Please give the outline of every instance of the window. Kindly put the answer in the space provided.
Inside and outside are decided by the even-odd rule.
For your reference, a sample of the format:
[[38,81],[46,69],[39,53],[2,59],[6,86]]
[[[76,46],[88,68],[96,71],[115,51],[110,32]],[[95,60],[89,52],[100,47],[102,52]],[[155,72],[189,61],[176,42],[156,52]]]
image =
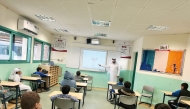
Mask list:
[[33,62],[48,62],[50,59],[51,45],[51,44],[45,42],[37,39],[34,39],[34,45],[33,58]]
[[26,35],[9,29],[4,27],[0,26],[0,63],[25,63],[30,62],[30,55],[31,41],[31,37]]
[[49,61],[49,56],[50,50],[50,46],[46,44],[44,44],[43,59],[43,61]]
[[27,42],[28,42],[27,38],[22,37],[15,35],[13,36],[13,40],[12,55],[12,60],[26,60],[27,58]]
[[10,40],[10,33],[5,32],[1,31],[0,32],[0,60],[9,60],[9,54]]
[[42,42],[40,42],[35,40],[34,43],[34,53],[33,60],[41,60],[42,48]]

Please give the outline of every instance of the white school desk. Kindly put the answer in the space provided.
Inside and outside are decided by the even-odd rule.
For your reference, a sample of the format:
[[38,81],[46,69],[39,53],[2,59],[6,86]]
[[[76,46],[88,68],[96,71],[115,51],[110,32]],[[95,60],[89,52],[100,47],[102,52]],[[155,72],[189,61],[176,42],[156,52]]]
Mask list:
[[16,105],[15,109],[16,109],[20,108],[18,106],[18,93],[20,95],[19,87],[19,83],[15,82],[5,81],[1,81],[0,85],[7,87],[15,87],[16,89]]
[[[76,97],[79,101],[78,109],[80,109],[80,102],[83,98],[83,93],[79,93],[69,92],[69,95]],[[50,97],[58,94],[62,94],[62,92],[60,91],[56,91],[52,92],[49,96]],[[53,107],[53,103],[52,101],[52,105]]]
[[[49,89],[50,87],[50,79],[51,75],[49,73],[48,75],[44,77],[40,77],[43,78],[41,79],[48,78],[48,84],[48,88],[47,85],[45,86]],[[43,81],[46,81],[47,82],[46,80]]]
[[[119,96],[118,91],[118,89],[115,89],[115,93],[116,97],[115,100],[114,109],[116,109],[116,99],[118,94]],[[135,92],[135,96],[137,97],[137,101],[139,96],[140,98],[141,94],[137,93],[139,92],[134,91]],[[137,107],[137,103],[136,101],[136,105]]]
[[165,96],[172,96],[172,92],[168,91],[162,91],[162,90],[160,91],[164,93],[163,100],[163,104],[165,101]]
[[108,97],[109,87],[110,85],[114,85],[118,83],[114,82],[108,82],[107,95],[107,99],[108,101]]
[[80,76],[85,77],[89,75],[86,74],[80,74]]
[[83,78],[83,82],[84,80],[87,84],[88,78]]
[[76,82],[76,85],[80,87],[83,87],[84,92],[83,93],[83,102],[82,107],[84,104],[84,100],[86,93],[86,91],[87,83]]
[[38,86],[38,80],[42,80],[38,77],[33,77],[27,76],[23,76],[22,75],[21,80],[29,81],[36,82],[36,92],[37,94]]

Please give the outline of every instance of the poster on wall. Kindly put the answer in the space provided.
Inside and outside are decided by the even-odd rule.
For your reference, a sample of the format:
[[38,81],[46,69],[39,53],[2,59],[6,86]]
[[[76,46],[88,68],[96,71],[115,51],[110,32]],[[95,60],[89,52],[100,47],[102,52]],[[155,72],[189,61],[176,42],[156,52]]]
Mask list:
[[53,46],[52,47],[52,51],[62,52],[66,52],[67,51],[66,48],[66,39],[60,38],[54,38]]
[[115,43],[114,43],[117,47],[117,48],[121,55],[121,58],[126,58],[131,59],[131,48],[132,42],[126,41],[115,41]]

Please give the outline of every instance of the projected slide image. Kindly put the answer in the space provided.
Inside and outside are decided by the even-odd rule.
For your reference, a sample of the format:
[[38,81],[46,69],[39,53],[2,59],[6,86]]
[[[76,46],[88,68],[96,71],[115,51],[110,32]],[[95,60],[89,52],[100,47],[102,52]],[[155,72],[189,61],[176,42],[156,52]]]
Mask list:
[[83,50],[82,63],[81,68],[83,69],[94,70],[101,71],[105,71],[105,68],[100,67],[98,64],[105,65],[106,63],[106,58],[107,54],[106,51],[99,51],[87,50]]

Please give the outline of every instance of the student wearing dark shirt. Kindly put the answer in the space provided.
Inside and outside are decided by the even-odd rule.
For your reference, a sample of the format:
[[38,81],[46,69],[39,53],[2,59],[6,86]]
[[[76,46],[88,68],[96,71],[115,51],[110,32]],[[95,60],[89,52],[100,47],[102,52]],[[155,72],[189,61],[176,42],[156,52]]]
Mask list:
[[[128,81],[127,80],[124,84],[124,87],[118,90],[118,93],[121,95],[134,96],[135,96],[135,92],[134,91],[130,89],[131,85],[132,84]],[[134,109],[135,108],[135,104],[133,105],[127,105],[121,102],[117,105],[119,105],[124,108],[127,109]]]
[[[36,72],[32,73],[35,74],[41,75],[39,76],[41,77],[47,77],[47,74],[42,73],[42,68],[41,67],[37,67]],[[38,80],[38,82],[43,82],[44,84],[44,89],[47,90],[48,90],[46,87],[46,81],[42,80]]]
[[[113,98],[112,97],[112,93],[115,93],[114,89],[110,89],[110,96],[109,101],[113,101],[115,99]],[[119,78],[119,82],[116,84],[119,85],[123,86],[123,81],[124,79],[123,78]]]
[[[188,84],[186,83],[182,83],[181,86],[181,90],[178,90],[172,93],[172,96],[176,96],[177,98],[174,100],[169,100],[168,103],[171,108],[172,109],[176,109],[176,107],[172,105],[177,105],[177,103],[180,97],[182,96],[186,96],[190,97],[190,91],[188,91]],[[178,106],[182,107],[186,107],[186,105],[179,103]]]
[[155,105],[154,109],[171,109],[167,104],[161,103],[159,103]]

